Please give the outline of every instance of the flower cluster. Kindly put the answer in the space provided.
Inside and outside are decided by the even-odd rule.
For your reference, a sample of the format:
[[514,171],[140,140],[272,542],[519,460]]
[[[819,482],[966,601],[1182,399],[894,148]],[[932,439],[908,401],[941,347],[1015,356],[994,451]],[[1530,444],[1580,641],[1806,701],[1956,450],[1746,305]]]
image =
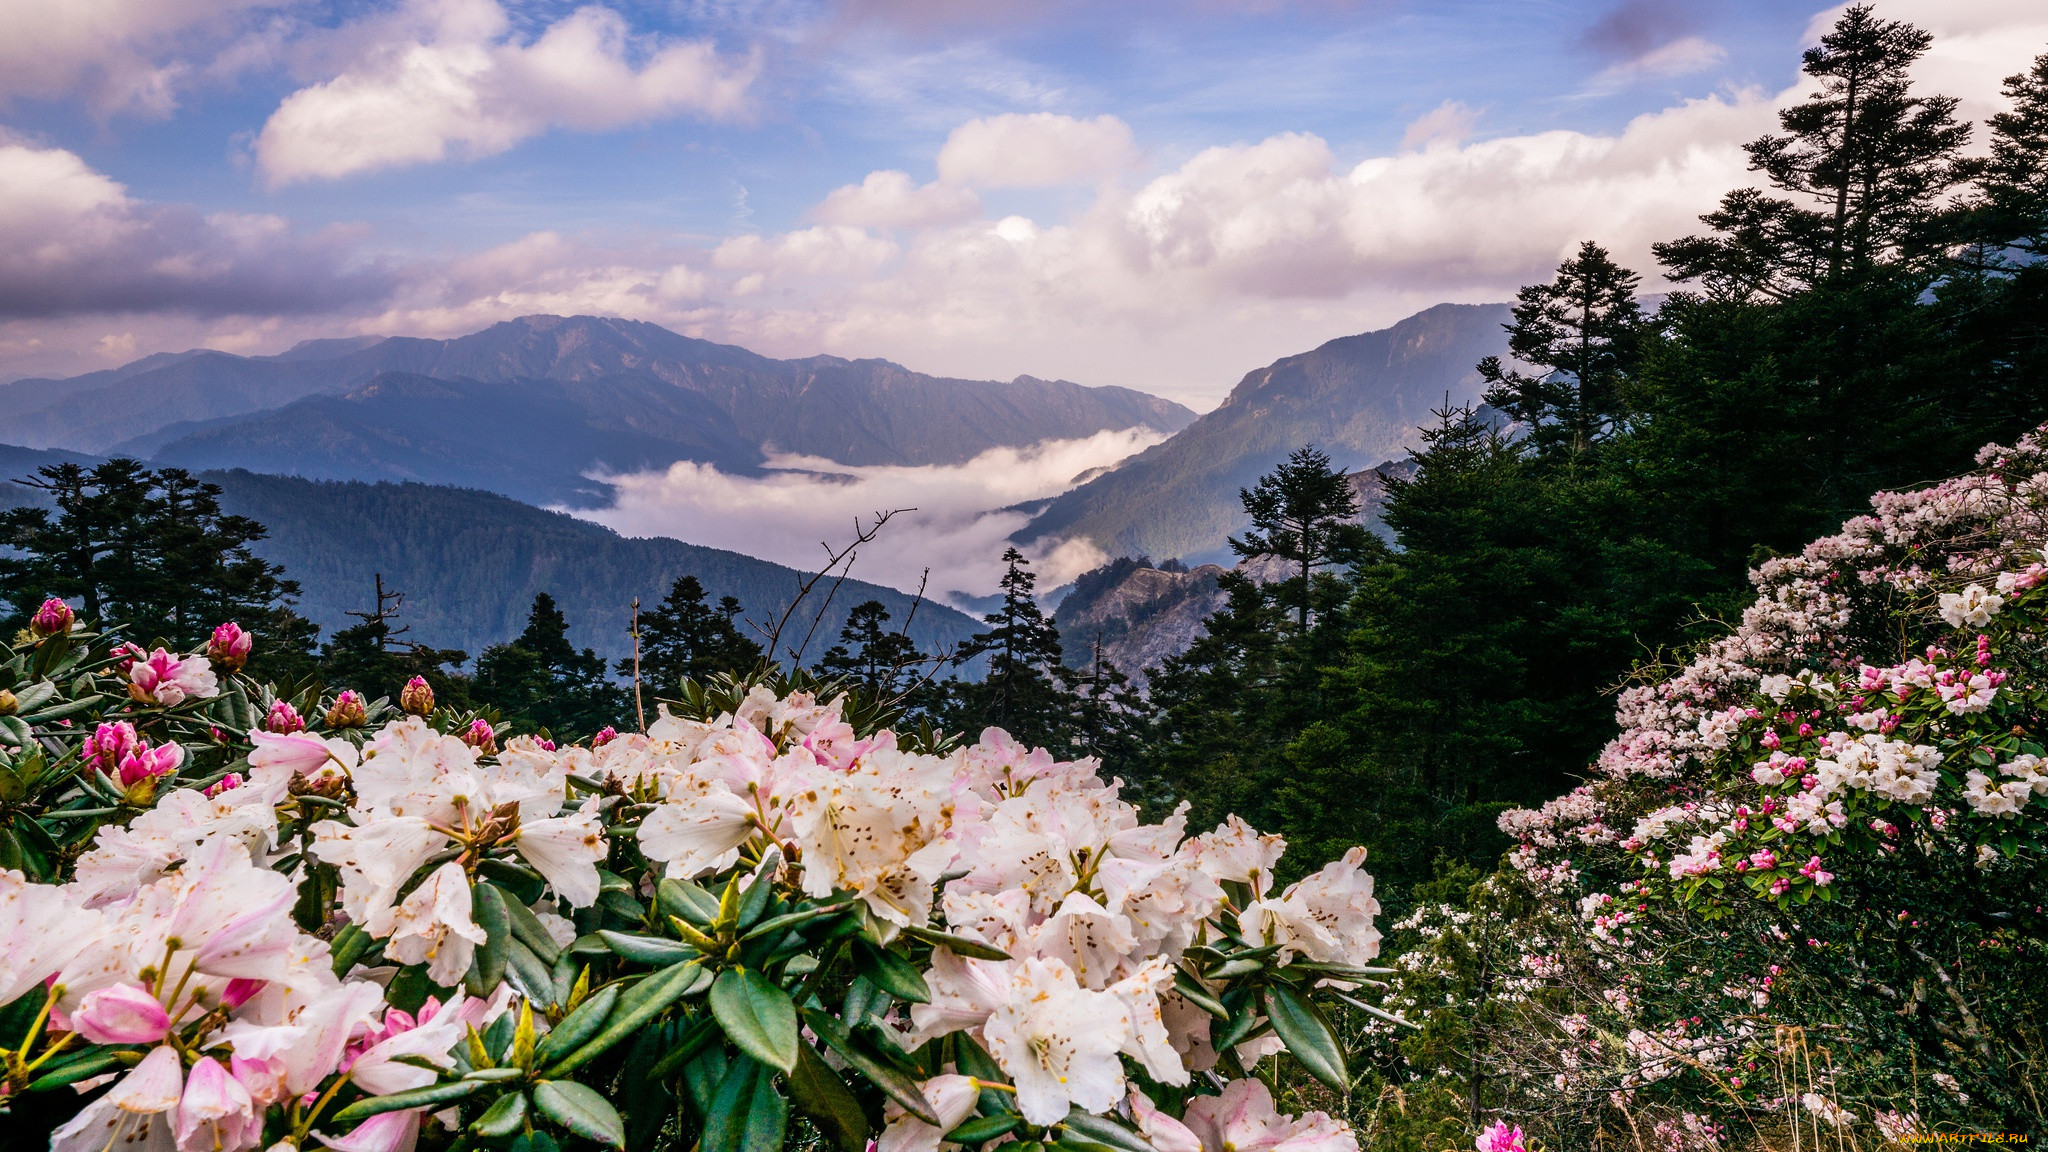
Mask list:
[[[539,1130],[610,1144],[739,1152],[778,1144],[792,1105],[849,1152],[876,1138],[891,1152],[1039,1139],[1162,1152],[1356,1152],[1350,1129],[1325,1114],[1282,1115],[1251,1068],[1282,1051],[1337,1090],[1349,1088],[1345,1054],[1317,1001],[1354,993],[1377,974],[1377,905],[1360,849],[1283,889],[1274,880],[1286,844],[1236,821],[1190,837],[1183,810],[1149,825],[1093,761],[1061,762],[992,728],[970,747],[908,746],[887,728],[856,732],[840,700],[762,684],[726,684],[717,707],[575,745],[510,732],[493,717],[438,709],[424,683],[407,686],[397,709],[354,693],[285,699],[239,676],[253,638],[224,624],[201,656],[109,646],[48,607],[32,636],[47,676],[14,689],[36,740],[2,752],[17,829],[58,827],[72,850],[36,853],[33,871],[0,871],[0,1018],[27,1024],[6,1034],[5,1093],[88,1092],[51,1144],[64,1152],[133,1146],[211,1152],[277,1147],[397,1152],[438,1131],[490,1148]],[[124,685],[119,713],[87,718],[56,695],[102,679]]]

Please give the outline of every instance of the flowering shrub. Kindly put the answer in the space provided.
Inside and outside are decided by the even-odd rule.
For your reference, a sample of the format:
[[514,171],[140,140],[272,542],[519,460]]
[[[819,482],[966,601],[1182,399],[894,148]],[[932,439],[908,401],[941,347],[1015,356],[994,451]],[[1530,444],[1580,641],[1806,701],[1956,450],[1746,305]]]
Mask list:
[[1339,1093],[1351,1075],[1319,1001],[1354,999],[1378,950],[1372,881],[1357,850],[1283,890],[1273,880],[1285,843],[1236,821],[1187,837],[1184,813],[1147,825],[1091,761],[1058,762],[993,730],[952,751],[849,720],[842,700],[756,683],[689,686],[687,714],[569,747],[436,706],[424,683],[409,686],[397,708],[353,694],[282,696],[239,675],[251,637],[225,624],[199,656],[108,645],[53,601],[3,665],[14,686],[0,697],[0,1039],[10,1108],[55,1118],[51,1147],[73,1152],[132,1147],[222,1152],[259,1147],[391,1152],[420,1145],[543,1151],[569,1145],[769,1152],[792,1134],[792,1114],[845,1152],[926,1152],[1014,1139],[1076,1152],[1356,1152],[1350,1129],[1325,1114],[1281,1115],[1253,1067],[1282,1053]]
[[[1604,752],[1587,784],[1535,811],[1507,812],[1500,825],[1520,843],[1487,889],[1533,901],[1499,958],[1515,970],[1518,1029],[1496,1048],[1495,1083],[1530,1115],[1572,1116],[1590,1132],[1604,1108],[1672,1126],[1674,1146],[1714,1145],[1729,1125],[1808,1125],[1820,1133],[1872,1122],[1890,1137],[1934,1123],[2038,1123],[2041,1032],[2048,776],[2042,737],[2048,705],[2048,433],[1980,453],[1981,471],[1920,491],[1878,494],[1873,514],[1753,573],[1760,595],[1735,629],[1673,675],[1621,695],[1621,734]],[[1422,910],[1417,925],[1451,914]]]

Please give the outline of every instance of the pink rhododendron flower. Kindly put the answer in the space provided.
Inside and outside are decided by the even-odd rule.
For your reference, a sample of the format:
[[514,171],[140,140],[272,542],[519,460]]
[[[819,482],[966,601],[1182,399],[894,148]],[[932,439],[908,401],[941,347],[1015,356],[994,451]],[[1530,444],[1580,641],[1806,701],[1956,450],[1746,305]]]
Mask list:
[[1478,1152],[1527,1152],[1524,1133],[1517,1125],[1511,1129],[1505,1121],[1496,1121],[1492,1126],[1482,1131],[1475,1142]]
[[218,680],[208,660],[203,657],[177,657],[162,649],[156,649],[145,657],[134,661],[126,671],[130,681],[129,694],[137,703],[173,708],[188,699],[208,698],[219,694]]
[[70,1028],[94,1043],[130,1045],[159,1043],[166,1036],[171,1022],[168,1013],[156,996],[132,984],[122,983],[88,993],[69,1017]]
[[264,727],[266,731],[279,734],[286,734],[304,731],[306,727],[304,719],[293,705],[285,701],[276,701],[271,706],[266,716]]
[[210,637],[206,654],[212,662],[231,672],[240,670],[245,664],[253,646],[253,635],[246,632],[233,622],[226,622],[217,626]]
[[75,620],[74,612],[63,599],[52,597],[43,602],[31,619],[30,631],[39,638],[68,634]]

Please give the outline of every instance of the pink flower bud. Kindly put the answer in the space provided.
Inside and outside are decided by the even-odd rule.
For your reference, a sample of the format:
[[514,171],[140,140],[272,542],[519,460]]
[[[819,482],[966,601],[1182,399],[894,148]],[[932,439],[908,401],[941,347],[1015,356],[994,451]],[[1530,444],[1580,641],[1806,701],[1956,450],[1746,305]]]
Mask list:
[[184,759],[184,748],[175,742],[154,747],[140,746],[123,757],[115,773],[116,778],[124,788],[131,789],[138,785],[154,782],[175,772]]
[[31,619],[30,630],[39,639],[57,635],[68,635],[75,620],[75,614],[68,604],[60,598],[51,597],[45,600]]
[[480,753],[488,755],[496,752],[495,733],[491,725],[483,719],[476,719],[461,735],[462,741],[477,749]]
[[597,733],[592,741],[593,747],[601,747],[617,738],[619,734],[612,726],[606,726]]
[[266,980],[238,977],[229,981],[222,993],[221,1004],[230,1009],[238,1008],[252,998],[266,986]]
[[351,728],[364,726],[368,720],[366,704],[361,694],[353,690],[344,690],[337,697],[325,716],[325,724],[331,728]]
[[179,1103],[176,1128],[178,1147],[197,1149],[232,1149],[251,1148],[260,1142],[262,1116],[255,1108],[248,1090],[215,1059],[203,1056],[192,1068]]
[[120,984],[87,993],[69,1019],[72,1029],[96,1044],[152,1044],[160,1042],[167,1034],[170,1026],[169,1016],[158,999],[141,988],[128,984]]
[[100,723],[92,735],[87,738],[81,750],[83,758],[104,774],[112,775],[122,760],[141,746],[142,742],[135,728],[128,722]]
[[204,790],[204,794],[209,798],[214,798],[227,791],[232,790],[241,786],[243,779],[239,773],[229,773]]
[[245,664],[253,645],[253,636],[231,621],[219,625],[213,632],[207,648],[207,655],[216,664],[230,672],[237,671]]
[[409,680],[400,693],[399,702],[402,709],[409,714],[421,717],[429,716],[435,709],[435,695],[431,687],[423,677],[415,676]]
[[264,726],[267,731],[280,734],[286,734],[304,731],[307,723],[293,705],[281,700],[272,704],[266,717]]

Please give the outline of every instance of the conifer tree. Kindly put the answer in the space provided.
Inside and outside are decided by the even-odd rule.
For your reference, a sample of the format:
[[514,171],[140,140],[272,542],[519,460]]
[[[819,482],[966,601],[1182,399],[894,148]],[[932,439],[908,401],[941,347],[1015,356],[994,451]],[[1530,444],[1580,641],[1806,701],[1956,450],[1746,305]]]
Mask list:
[[1781,134],[1769,134],[1746,145],[1751,167],[1795,199],[1778,198],[1750,188],[1730,193],[1715,212],[1701,218],[1717,232],[1653,246],[1675,280],[1700,280],[1716,295],[1740,299],[1758,294],[1779,299],[1837,277],[1864,275],[1883,262],[1922,261],[1938,251],[1931,246],[1944,195],[1968,174],[1957,159],[1971,132],[1968,124],[1955,122],[1953,97],[1914,95],[1907,73],[1931,44],[1931,35],[1913,25],[1878,18],[1868,3],[1847,8],[1817,46],[1804,53],[1802,70],[1820,83],[1814,95],[1780,113]]
[[1332,468],[1329,455],[1307,445],[1258,481],[1253,488],[1240,490],[1240,499],[1254,529],[1229,540],[1230,548],[1241,557],[1272,556],[1291,563],[1298,573],[1281,592],[1297,611],[1297,626],[1307,630],[1313,603],[1312,581],[1317,569],[1352,557],[1365,545],[1366,531],[1351,521],[1359,506],[1345,474]]
[[985,656],[987,674],[978,682],[957,682],[947,716],[948,726],[972,734],[987,726],[1000,727],[1027,744],[1056,748],[1066,746],[1071,729],[1070,700],[1063,679],[1062,651],[1058,630],[1039,608],[1034,592],[1036,576],[1020,551],[1009,546],[1002,557],[1007,569],[1000,583],[1003,603],[983,618],[991,629],[968,638],[954,658],[957,665]]
[[0,514],[0,540],[15,553],[0,559],[0,591],[15,613],[17,627],[44,597],[54,595],[78,601],[87,620],[125,626],[130,638],[141,642],[160,637],[182,648],[200,646],[216,624],[233,619],[252,628],[263,621],[298,636],[304,626],[276,613],[288,611],[300,588],[279,567],[255,555],[248,546],[266,537],[265,527],[249,518],[222,513],[219,488],[175,467],[156,471],[125,457],[88,468],[71,463],[42,467],[34,477],[16,482],[46,494],[55,508],[21,507]]
[[1561,444],[1581,451],[1612,432],[1621,415],[1622,386],[1637,362],[1645,320],[1635,296],[1641,279],[1633,272],[1616,264],[1605,249],[1587,240],[1573,258],[1560,265],[1552,282],[1521,288],[1509,330],[1509,349],[1518,360],[1550,370],[1536,377],[1504,367],[1499,357],[1486,357],[1477,367],[1490,386],[1486,401],[1528,425],[1533,443],[1546,448]]
[[868,600],[854,607],[840,633],[839,641],[820,658],[817,670],[824,675],[845,678],[867,689],[876,699],[885,701],[897,698],[915,676],[915,667],[925,659],[914,641],[903,633],[886,630],[891,615],[880,601]]
[[468,705],[468,680],[454,671],[468,658],[462,650],[438,649],[405,638],[411,625],[392,625],[401,615],[405,597],[401,590],[387,588],[380,573],[374,581],[374,608],[347,613],[361,622],[337,631],[322,648],[317,671],[324,683],[336,688],[353,688],[371,698],[396,699],[405,684],[415,675],[426,679],[441,705],[460,708]]
[[[642,681],[659,693],[674,692],[683,679],[702,680],[716,673],[742,673],[754,669],[763,659],[762,647],[741,633],[734,623],[742,608],[737,599],[728,595],[715,607],[708,604],[702,582],[693,574],[677,577],[659,607],[640,616]],[[628,658],[617,665],[619,676],[632,676],[634,667]]]
[[509,717],[546,728],[553,736],[573,738],[588,735],[624,716],[630,707],[623,691],[607,677],[605,662],[590,648],[577,649],[568,638],[568,622],[550,594],[544,592],[536,595],[524,631],[510,643],[490,646],[479,658],[471,692],[479,703],[495,707]]

